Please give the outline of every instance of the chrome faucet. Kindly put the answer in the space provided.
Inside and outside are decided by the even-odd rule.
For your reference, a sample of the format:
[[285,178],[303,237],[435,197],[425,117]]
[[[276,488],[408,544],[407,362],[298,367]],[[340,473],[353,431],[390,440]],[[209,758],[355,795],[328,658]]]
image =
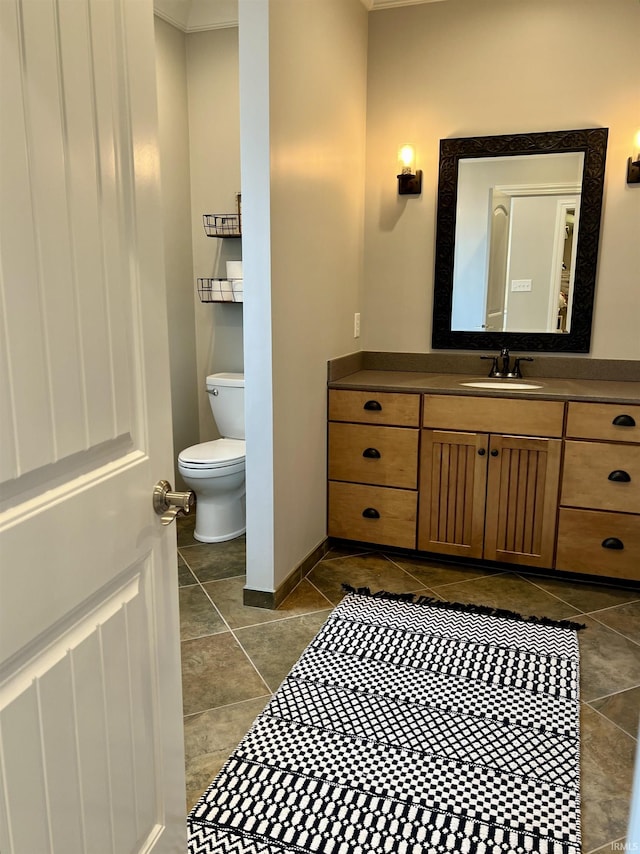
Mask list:
[[[510,366],[510,354],[508,348],[503,347],[500,352],[499,356],[481,356],[480,359],[492,360],[492,365],[488,376],[491,378],[521,378],[522,374],[520,364],[523,361],[533,361],[533,357],[514,357],[513,369]],[[501,362],[500,368],[498,365],[499,358]]]

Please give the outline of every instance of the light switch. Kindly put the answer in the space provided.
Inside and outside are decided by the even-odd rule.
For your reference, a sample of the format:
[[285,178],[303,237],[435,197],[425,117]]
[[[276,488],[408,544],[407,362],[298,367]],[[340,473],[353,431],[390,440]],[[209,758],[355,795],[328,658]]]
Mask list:
[[358,312],[354,314],[354,338],[360,338],[360,313]]
[[523,292],[532,290],[532,280],[528,279],[520,279],[516,280],[511,280],[511,292]]

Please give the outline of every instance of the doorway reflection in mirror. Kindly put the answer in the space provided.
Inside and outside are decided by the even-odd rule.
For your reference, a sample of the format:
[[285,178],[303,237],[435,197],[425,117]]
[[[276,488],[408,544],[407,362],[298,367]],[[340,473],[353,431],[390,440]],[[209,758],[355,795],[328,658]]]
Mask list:
[[578,222],[584,156],[581,152],[554,154],[462,159],[459,164],[452,313],[452,330],[468,331],[562,333],[570,331]]

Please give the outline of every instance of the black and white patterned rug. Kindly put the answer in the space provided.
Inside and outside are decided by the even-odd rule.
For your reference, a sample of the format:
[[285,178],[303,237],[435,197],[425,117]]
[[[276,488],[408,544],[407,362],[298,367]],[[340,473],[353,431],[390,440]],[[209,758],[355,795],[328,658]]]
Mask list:
[[520,616],[485,608],[351,590],[333,612],[189,816],[189,854],[424,854],[456,852],[467,854],[580,854],[579,707],[579,660],[576,624]]

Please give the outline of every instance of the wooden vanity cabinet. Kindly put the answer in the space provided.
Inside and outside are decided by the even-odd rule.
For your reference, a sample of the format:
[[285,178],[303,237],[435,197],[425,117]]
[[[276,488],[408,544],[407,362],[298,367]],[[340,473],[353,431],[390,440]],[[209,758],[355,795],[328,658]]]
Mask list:
[[543,567],[553,566],[564,407],[562,402],[424,395],[423,428],[420,470],[420,505],[418,525],[418,548],[425,551]]
[[334,537],[441,554],[640,581],[640,406],[461,395],[329,390],[328,534]]
[[416,549],[416,540],[420,395],[414,394],[329,390],[328,460],[329,479],[328,494],[328,532],[331,536],[411,549]]
[[560,504],[556,569],[585,573],[615,578],[640,580],[640,406],[571,402],[568,406],[564,463]]

